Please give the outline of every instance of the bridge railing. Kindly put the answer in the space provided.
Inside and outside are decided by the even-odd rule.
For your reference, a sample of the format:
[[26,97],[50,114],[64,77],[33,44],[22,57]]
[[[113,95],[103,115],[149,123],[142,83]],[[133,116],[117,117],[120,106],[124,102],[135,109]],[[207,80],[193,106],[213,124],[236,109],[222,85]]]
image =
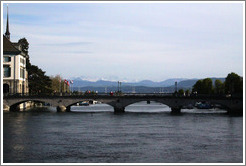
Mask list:
[[44,96],[48,96],[52,97],[59,96],[67,97],[72,96],[171,96],[174,94],[170,93],[127,93],[115,94],[111,95],[110,93],[79,93],[81,94],[75,93],[4,93],[4,97],[25,97],[23,96],[28,97],[26,96],[32,97],[37,96],[41,97]]
[[244,97],[240,94],[227,95],[225,94],[207,94],[185,95],[180,95],[172,93],[127,93],[113,94],[113,95],[109,93],[85,93],[81,94],[73,93],[31,93],[17,93],[13,94],[9,93],[5,93],[3,97],[6,98],[26,97],[73,97],[77,98],[82,97],[80,98],[87,97],[107,97],[105,98],[112,97],[151,97],[159,97],[186,98],[213,99],[222,99],[224,98],[229,99],[236,98],[241,99]]

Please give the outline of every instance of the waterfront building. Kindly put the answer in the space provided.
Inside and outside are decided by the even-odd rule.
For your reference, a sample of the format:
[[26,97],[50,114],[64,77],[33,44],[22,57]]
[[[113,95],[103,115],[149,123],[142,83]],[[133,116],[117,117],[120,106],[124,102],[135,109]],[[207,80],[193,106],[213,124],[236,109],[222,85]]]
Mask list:
[[20,93],[24,94],[29,92],[28,83],[28,74],[26,70],[26,59],[28,55],[25,54],[22,50],[21,44],[19,43],[11,42],[10,38],[9,25],[8,10],[7,12],[7,18],[6,31],[4,35],[3,36],[3,73],[3,93],[5,94],[12,93],[10,94]]

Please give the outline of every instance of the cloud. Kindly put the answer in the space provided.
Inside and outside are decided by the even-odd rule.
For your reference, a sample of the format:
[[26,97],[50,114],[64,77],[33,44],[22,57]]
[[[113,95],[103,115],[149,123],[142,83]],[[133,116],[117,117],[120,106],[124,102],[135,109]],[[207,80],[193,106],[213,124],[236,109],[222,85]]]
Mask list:
[[91,42],[67,42],[63,43],[50,43],[40,44],[43,46],[70,46],[68,47],[73,46],[78,46],[92,44]]
[[[31,62],[47,71],[47,74],[54,75],[62,73],[65,77],[70,77],[84,75],[102,78],[108,78],[113,75],[120,79],[139,80],[150,79],[160,81],[166,78],[179,77],[205,77],[211,75],[216,76],[224,76],[232,71],[242,75],[243,71],[243,8],[241,3],[155,3],[143,4],[139,3],[91,4],[76,3],[74,4],[66,4],[10,3],[10,26],[11,40],[16,41],[22,37],[26,37],[30,44],[30,51]],[[6,7],[4,7],[4,14],[3,25],[5,28],[6,20]]]

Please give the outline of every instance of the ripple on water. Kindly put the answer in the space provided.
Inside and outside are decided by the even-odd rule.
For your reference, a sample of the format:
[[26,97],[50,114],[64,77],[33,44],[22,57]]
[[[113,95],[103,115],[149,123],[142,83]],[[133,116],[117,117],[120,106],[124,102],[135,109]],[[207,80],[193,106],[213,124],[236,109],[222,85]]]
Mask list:
[[3,124],[3,158],[4,162],[35,163],[94,163],[171,163],[209,163],[238,163],[243,161],[243,117],[231,117],[227,115],[221,110],[182,110],[183,114],[176,116],[171,116],[170,110],[167,106],[158,104],[148,105],[144,103],[137,103],[126,108],[126,113],[118,115],[113,114],[113,108],[107,105],[96,105],[92,107],[72,107],[72,113],[55,113],[54,108],[46,109],[46,113],[40,111],[36,112],[4,113]]

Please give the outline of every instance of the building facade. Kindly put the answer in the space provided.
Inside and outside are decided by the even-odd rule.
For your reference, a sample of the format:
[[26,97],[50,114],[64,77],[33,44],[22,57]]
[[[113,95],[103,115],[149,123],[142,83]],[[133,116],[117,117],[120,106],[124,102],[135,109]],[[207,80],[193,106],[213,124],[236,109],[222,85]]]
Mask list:
[[5,35],[3,35],[3,72],[3,93],[6,94],[14,94],[18,93],[21,94],[25,94],[29,92],[28,83],[28,74],[26,70],[26,61],[27,55],[22,51],[21,44],[19,43],[14,43],[10,41],[9,25],[8,14],[7,12],[7,20],[6,31]]

